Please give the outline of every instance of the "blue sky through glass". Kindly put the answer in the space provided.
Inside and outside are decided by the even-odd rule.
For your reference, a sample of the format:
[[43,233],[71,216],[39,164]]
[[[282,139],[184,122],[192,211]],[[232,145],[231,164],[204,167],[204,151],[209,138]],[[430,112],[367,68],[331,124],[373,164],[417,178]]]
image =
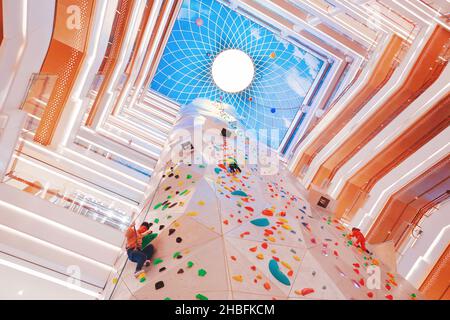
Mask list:
[[[173,28],[155,75],[150,85],[151,89],[181,104],[187,104],[198,97],[226,103],[234,106],[242,124],[249,129],[270,129],[275,128],[280,130],[279,136],[281,140],[302,104],[304,98],[310,89],[324,62],[315,55],[302,49],[283,39],[278,35],[214,0],[185,0]],[[216,86],[211,76],[211,67],[215,57],[222,51],[232,48],[242,50],[252,58],[255,66],[255,76],[251,85],[242,92],[232,94],[223,91]],[[278,147],[280,141],[268,141],[272,147]]]

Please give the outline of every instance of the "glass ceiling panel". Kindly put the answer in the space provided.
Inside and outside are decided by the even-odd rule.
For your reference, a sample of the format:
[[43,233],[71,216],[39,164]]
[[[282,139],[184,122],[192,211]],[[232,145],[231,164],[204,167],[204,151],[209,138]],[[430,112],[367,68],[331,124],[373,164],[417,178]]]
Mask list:
[[[316,55],[292,44],[266,28],[261,26],[217,1],[209,0],[185,0],[178,15],[155,75],[150,85],[150,89],[159,93],[180,104],[187,104],[198,97],[226,103],[234,106],[242,124],[249,129],[279,129],[279,140],[281,140],[298,112],[307,93],[311,90],[315,80],[324,64],[323,60]],[[249,55],[253,61],[255,69],[255,76],[250,86],[238,93],[227,93],[218,88],[214,82],[211,73],[211,68],[215,58],[218,54],[227,49],[239,49]],[[269,141],[271,147],[278,147],[281,141]]]

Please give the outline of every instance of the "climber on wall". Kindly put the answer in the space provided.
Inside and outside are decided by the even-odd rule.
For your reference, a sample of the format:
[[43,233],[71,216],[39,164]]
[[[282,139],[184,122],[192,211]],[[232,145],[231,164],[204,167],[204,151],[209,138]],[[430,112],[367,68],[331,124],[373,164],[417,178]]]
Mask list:
[[133,222],[127,230],[125,235],[127,240],[126,250],[127,250],[128,259],[133,262],[137,263],[136,268],[135,275],[136,277],[143,272],[142,271],[143,266],[150,267],[150,260],[154,252],[154,248],[152,244],[148,244],[145,248],[142,248],[142,239],[147,235],[152,233],[150,229],[150,224],[144,221],[136,231],[135,222]]
[[357,247],[361,247],[362,250],[369,254],[373,254],[366,248],[365,244],[366,240],[360,229],[353,227],[352,229],[352,233],[348,235],[348,238],[351,239],[354,237],[356,238],[356,242],[353,244]]
[[237,172],[241,173],[241,169],[239,167],[236,162],[233,162],[229,164],[229,169],[231,173],[235,174]]

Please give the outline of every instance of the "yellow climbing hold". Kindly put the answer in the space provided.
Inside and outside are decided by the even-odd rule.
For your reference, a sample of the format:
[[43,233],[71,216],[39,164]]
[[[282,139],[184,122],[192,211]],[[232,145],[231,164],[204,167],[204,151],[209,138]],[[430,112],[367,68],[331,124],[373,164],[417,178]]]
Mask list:
[[256,257],[258,258],[256,259],[263,260],[264,259],[264,255],[261,253],[259,253]]
[[282,227],[287,230],[291,230],[292,229],[290,225],[286,224],[283,224]]
[[232,277],[235,281],[242,282],[243,280],[243,276],[241,275],[236,275]]
[[201,200],[199,202],[198,200],[198,205],[202,206],[205,205],[205,202]]
[[286,262],[285,261],[281,261],[281,264],[285,267],[290,270],[292,269],[290,265]]
[[296,261],[300,261],[300,257],[299,257],[295,255],[293,257]]
[[266,238],[268,239],[267,240],[271,241],[272,242],[276,242],[276,239],[274,237],[270,236]]
[[192,212],[188,212],[187,215],[188,216],[197,216],[198,214],[198,212],[194,211],[190,211]]
[[118,278],[113,278],[112,281],[113,284],[117,284],[118,282]]
[[288,223],[288,220],[287,220],[283,218],[282,218],[277,219],[281,222],[286,223]]

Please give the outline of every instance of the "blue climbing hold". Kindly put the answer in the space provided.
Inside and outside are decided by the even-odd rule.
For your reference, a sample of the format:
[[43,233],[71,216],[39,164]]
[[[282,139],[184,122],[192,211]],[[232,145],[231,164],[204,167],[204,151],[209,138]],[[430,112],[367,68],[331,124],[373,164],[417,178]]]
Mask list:
[[231,192],[231,194],[236,196],[247,197],[248,195],[244,192],[240,190],[236,190],[236,191]]
[[260,227],[265,227],[269,226],[270,223],[268,219],[266,218],[258,218],[260,219],[255,219],[251,221],[250,222],[254,225]]
[[286,275],[279,269],[279,266],[276,260],[272,259],[269,263],[269,269],[272,275],[280,282],[285,285],[290,286],[290,281]]
[[275,113],[276,111],[276,109],[275,108],[271,108],[271,113]]

